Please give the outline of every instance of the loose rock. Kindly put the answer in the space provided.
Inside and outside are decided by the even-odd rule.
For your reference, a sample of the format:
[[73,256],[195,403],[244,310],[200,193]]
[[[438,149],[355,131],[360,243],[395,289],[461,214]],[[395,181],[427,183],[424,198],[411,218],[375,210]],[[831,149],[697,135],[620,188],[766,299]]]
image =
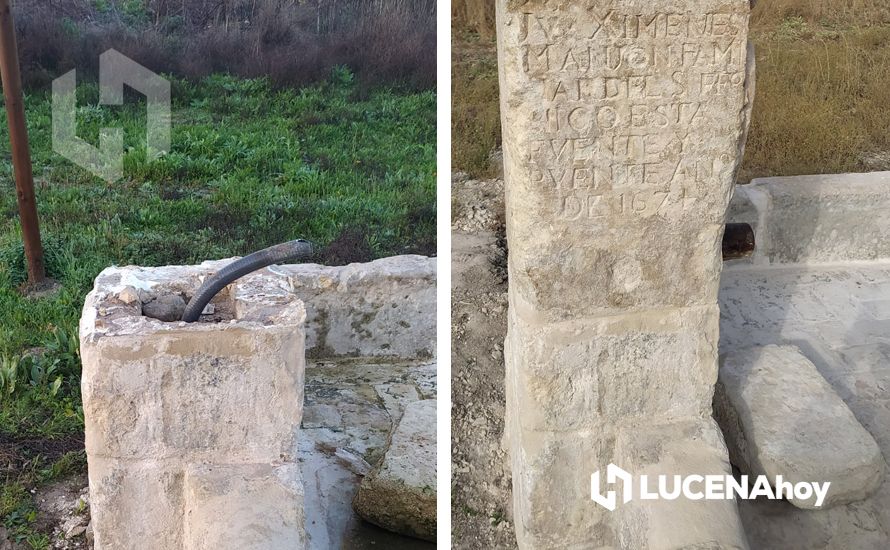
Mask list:
[[160,296],[149,302],[143,305],[143,314],[148,317],[154,318],[166,322],[175,322],[181,319],[186,307],[186,303],[182,297],[176,294],[166,294]]
[[132,304],[140,300],[139,295],[136,289],[131,286],[127,286],[118,294],[118,298],[123,302],[127,304]]
[[[814,366],[796,347],[776,345],[735,351],[723,356],[715,401],[715,415],[725,435],[731,459],[744,473],[767,476],[772,479],[779,475],[789,482],[832,482],[821,509],[864,499],[878,488],[883,478],[884,462],[878,445]],[[805,500],[789,499],[797,508],[815,509],[815,497]]]

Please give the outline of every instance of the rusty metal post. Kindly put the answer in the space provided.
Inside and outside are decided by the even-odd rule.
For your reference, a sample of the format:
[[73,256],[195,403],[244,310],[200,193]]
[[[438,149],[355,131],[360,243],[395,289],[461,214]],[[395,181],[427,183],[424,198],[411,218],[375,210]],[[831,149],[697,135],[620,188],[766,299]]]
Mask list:
[[20,71],[14,25],[9,0],[0,0],[0,72],[8,119],[13,164],[15,176],[19,211],[22,229],[29,283],[35,285],[43,282],[45,278],[44,262],[34,190],[31,161],[23,100]]

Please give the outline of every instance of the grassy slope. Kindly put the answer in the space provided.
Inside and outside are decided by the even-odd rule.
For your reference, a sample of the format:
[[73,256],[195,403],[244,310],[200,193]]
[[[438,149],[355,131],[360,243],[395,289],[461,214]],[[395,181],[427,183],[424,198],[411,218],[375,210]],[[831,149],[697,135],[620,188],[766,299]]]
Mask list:
[[[25,277],[5,114],[0,119],[0,320],[0,483],[0,521],[37,549],[45,546],[46,536],[34,531],[33,503],[24,488],[82,466],[82,451],[68,452],[70,440],[79,447],[82,422],[77,385],[79,359],[69,351],[84,298],[98,272],[112,264],[162,265],[188,263],[243,254],[292,238],[307,238],[325,246],[343,235],[360,236],[359,253],[375,258],[405,252],[435,253],[435,98],[432,92],[408,94],[380,89],[358,98],[348,72],[335,72],[329,82],[301,90],[273,90],[265,81],[213,76],[196,85],[174,80],[172,152],[151,164],[144,160],[145,108],[134,95],[123,107],[97,107],[98,93],[96,85],[81,85],[77,134],[95,144],[101,127],[126,128],[125,180],[109,185],[51,151],[51,101],[47,91],[29,94],[26,103],[37,192],[49,274],[63,284],[63,290],[51,299],[24,299],[17,290]],[[49,350],[39,368],[59,367],[51,376],[37,376],[38,388],[30,388],[31,363],[20,369],[17,391],[8,396],[2,373],[27,349],[36,347]],[[52,392],[51,384],[59,374],[67,376],[58,394]]]
[[[175,83],[172,152],[156,162],[144,162],[144,104],[128,103],[127,107],[81,107],[79,134],[89,140],[102,127],[125,126],[130,149],[125,159],[125,180],[109,185],[51,152],[51,102],[46,94],[33,95],[26,99],[42,228],[46,243],[50,275],[63,283],[64,291],[55,299],[35,301],[21,298],[15,289],[24,277],[14,189],[8,159],[0,168],[0,209],[5,215],[0,224],[0,348],[0,354],[13,354],[41,344],[53,326],[73,326],[86,291],[99,271],[110,264],[166,265],[240,255],[299,236],[327,245],[346,228],[364,226],[374,257],[429,247],[434,238],[435,170],[435,107],[432,93],[405,95],[380,90],[362,101],[350,97],[349,86],[335,83],[301,91],[273,91],[262,81],[238,81],[225,77],[212,77],[197,86]],[[8,158],[8,138],[0,131],[0,158]],[[95,101],[95,86],[85,93]]]
[[[762,176],[890,169],[890,85],[890,0],[852,0],[842,4],[832,0],[760,0],[752,21],[752,38],[757,48],[758,80],[754,115],[740,181]],[[453,58],[453,166],[477,177],[490,177],[497,171],[488,160],[491,150],[499,144],[496,57],[492,40],[481,40],[477,36],[457,29]]]

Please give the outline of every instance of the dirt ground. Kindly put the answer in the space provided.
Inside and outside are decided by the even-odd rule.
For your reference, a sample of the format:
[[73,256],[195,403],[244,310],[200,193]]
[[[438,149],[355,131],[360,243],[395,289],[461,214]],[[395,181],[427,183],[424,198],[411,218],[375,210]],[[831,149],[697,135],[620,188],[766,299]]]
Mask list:
[[89,550],[93,548],[92,530],[90,524],[88,480],[85,475],[77,475],[43,486],[35,495],[35,503],[37,507],[39,521],[42,525],[41,532],[50,533],[50,548],[54,550],[71,550],[78,549]]
[[452,509],[453,549],[516,549],[511,514],[511,481],[507,454],[503,448],[504,386],[503,343],[506,331],[507,294],[506,245],[504,231],[503,184],[500,180],[478,181],[457,174],[453,179],[452,262]]

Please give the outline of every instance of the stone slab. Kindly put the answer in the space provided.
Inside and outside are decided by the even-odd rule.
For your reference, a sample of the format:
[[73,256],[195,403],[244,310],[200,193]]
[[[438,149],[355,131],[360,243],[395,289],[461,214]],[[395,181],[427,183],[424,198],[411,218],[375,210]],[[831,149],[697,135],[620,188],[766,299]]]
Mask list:
[[273,272],[284,274],[289,280],[292,291],[306,304],[307,312],[306,331],[308,356],[318,358],[344,356],[414,358],[434,358],[436,347],[436,258],[412,255],[405,255],[382,259],[367,263],[336,267],[307,264],[272,267]]
[[[874,329],[878,320],[873,305],[890,297],[890,262],[872,262],[825,265],[733,266],[724,271],[721,284],[721,349],[723,353],[758,345],[795,345],[809,359],[879,445],[885,458],[890,456],[890,401],[883,390],[890,381],[890,336]],[[876,494],[866,500],[822,511],[802,510],[791,505],[759,500],[743,502],[740,507],[752,546],[825,550],[839,548],[881,549],[890,547],[890,485],[886,478]]]
[[389,530],[427,540],[436,540],[436,399],[410,402],[405,408],[401,419],[392,435],[390,444],[379,467],[364,478],[354,501],[354,507],[357,513],[367,520]]
[[[424,398],[435,398],[436,370],[434,363],[414,362],[391,362],[386,360],[341,358],[336,360],[313,361],[307,365],[306,408],[299,440],[299,458],[306,495],[307,532],[310,550],[327,550],[333,548],[347,548],[359,550],[382,548],[397,550],[431,550],[433,543],[392,533],[362,520],[354,511],[352,503],[363,478],[352,462],[365,460],[375,465],[381,461],[388,444],[392,430],[402,415],[410,395],[420,395]],[[383,399],[393,387],[414,383],[415,391],[400,393],[399,398]],[[343,460],[344,454],[352,457],[350,461]]]
[[753,257],[736,261],[732,264],[768,265],[773,264],[826,264],[840,262],[890,260],[890,226],[886,222],[886,213],[890,207],[890,171],[872,173],[817,175],[786,177],[760,178],[736,189],[730,212],[730,222],[749,223],[754,227],[757,243]]
[[[861,425],[847,406],[809,360],[794,346],[767,346],[730,351],[722,359],[715,408],[715,413],[727,438],[731,459],[744,473],[767,476],[772,479],[779,475],[789,482],[831,482],[823,508],[865,499],[879,487],[883,479],[884,460],[875,440]],[[797,507],[808,509],[816,508],[815,497],[805,500],[792,497],[790,501]]]

